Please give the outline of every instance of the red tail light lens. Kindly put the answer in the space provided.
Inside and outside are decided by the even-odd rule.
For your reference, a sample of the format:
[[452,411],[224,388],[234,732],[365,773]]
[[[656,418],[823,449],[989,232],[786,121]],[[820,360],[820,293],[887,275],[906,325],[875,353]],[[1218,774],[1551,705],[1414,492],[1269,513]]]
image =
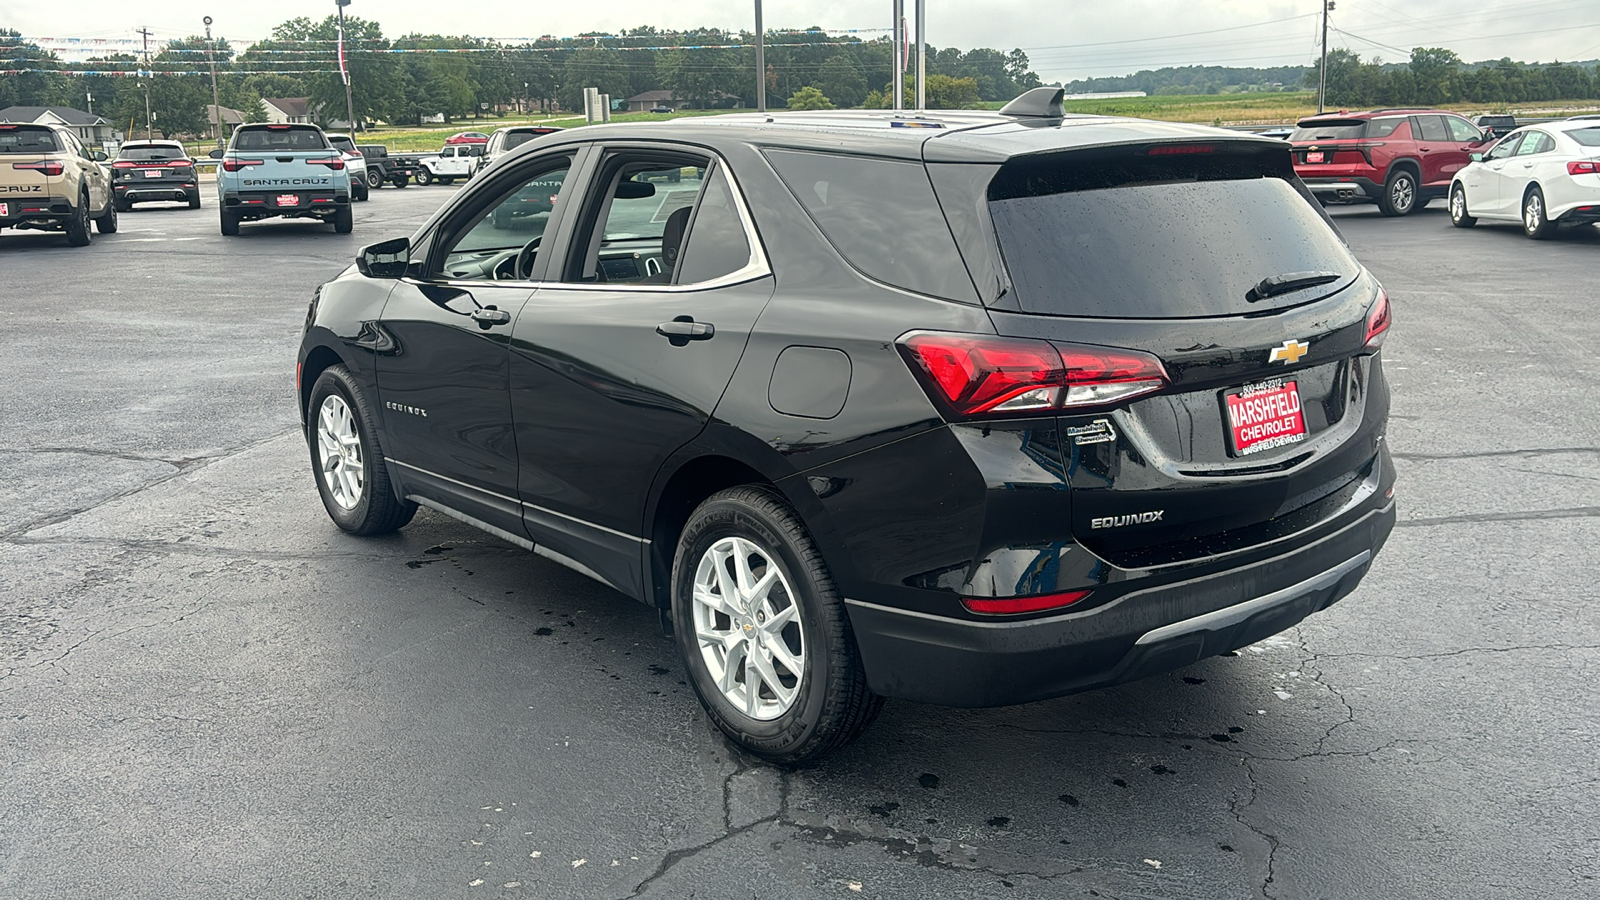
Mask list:
[[1179,144],[1177,145],[1159,145],[1153,146],[1147,151],[1147,155],[1154,156],[1197,155],[1216,153],[1216,146],[1207,144]]
[[124,160],[119,160],[112,163],[112,168],[119,169],[127,169],[137,167],[135,162]]
[[321,165],[326,166],[332,170],[336,171],[345,169],[345,160],[341,157],[333,157],[329,158],[307,159],[306,163],[310,165]]
[[30,170],[39,171],[48,176],[58,176],[64,173],[64,162],[47,160],[38,162],[26,163],[13,163],[12,168],[18,170]]
[[1387,293],[1380,288],[1377,298],[1368,316],[1367,321],[1365,347],[1370,350],[1375,350],[1381,347],[1385,334],[1389,330],[1392,321],[1390,303]]
[[1156,357],[1136,351],[1058,344],[1040,340],[916,331],[899,340],[900,349],[937,404],[959,417],[1045,411],[1117,403],[1161,388],[1168,382],[1163,366]]
[[1086,590],[1025,597],[999,598],[962,598],[962,605],[974,613],[997,615],[1028,613],[1068,607],[1081,601],[1092,593]]
[[177,168],[191,167],[193,163],[189,160],[181,159],[177,159],[161,163],[162,167]]
[[1583,160],[1579,161],[1571,161],[1567,163],[1567,170],[1569,175],[1600,174],[1600,161],[1592,160]]
[[224,171],[231,172],[236,172],[248,167],[262,165],[266,160],[260,159],[227,158],[222,161],[222,167]]

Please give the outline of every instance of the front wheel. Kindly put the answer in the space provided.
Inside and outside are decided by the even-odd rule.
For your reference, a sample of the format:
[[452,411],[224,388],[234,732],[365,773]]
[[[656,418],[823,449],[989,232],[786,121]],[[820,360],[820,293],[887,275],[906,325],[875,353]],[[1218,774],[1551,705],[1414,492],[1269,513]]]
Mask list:
[[1544,199],[1540,187],[1534,186],[1528,192],[1524,199],[1522,220],[1525,233],[1529,237],[1536,240],[1542,240],[1552,236],[1556,226],[1548,219]]
[[1379,200],[1379,208],[1383,215],[1392,217],[1409,215],[1418,208],[1418,187],[1416,178],[1408,169],[1397,169],[1391,173],[1386,182],[1383,193]]
[[1449,210],[1452,224],[1459,228],[1470,228],[1476,224],[1477,218],[1468,214],[1468,209],[1464,187],[1458,183],[1452,187],[1449,202]]
[[383,184],[384,180],[381,170],[376,168],[369,168],[367,171],[367,182],[371,188],[381,188]]
[[417,172],[415,177],[416,183],[420,186],[427,186],[432,183],[433,177],[427,170],[422,170]]
[[747,485],[722,491],[709,498],[690,515],[678,543],[673,564],[672,612],[679,649],[699,699],[717,728],[742,748],[771,762],[794,765],[819,758],[854,739],[877,716],[883,700],[869,690],[846,612],[823,558],[796,514],[775,490]]
[[307,408],[310,418],[308,444],[319,491],[327,512],[339,528],[352,534],[367,536],[392,532],[408,523],[416,511],[416,505],[395,495],[377,438],[371,411],[362,389],[344,366],[336,365],[324,371],[314,383]]

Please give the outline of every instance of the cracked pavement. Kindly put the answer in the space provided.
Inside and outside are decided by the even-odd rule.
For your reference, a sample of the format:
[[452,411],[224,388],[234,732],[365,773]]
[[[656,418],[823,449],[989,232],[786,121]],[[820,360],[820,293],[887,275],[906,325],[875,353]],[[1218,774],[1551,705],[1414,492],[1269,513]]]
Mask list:
[[294,223],[260,226],[229,242],[215,235],[215,210],[141,209],[82,251],[41,235],[0,235],[0,354],[20,361],[6,387],[0,473],[0,896],[8,898],[416,897],[661,898],[707,897],[1588,898],[1600,894],[1599,759],[1600,591],[1600,428],[1592,399],[1600,321],[1590,310],[1599,231],[1534,244],[1510,226],[1454,231],[1441,209],[1394,221],[1360,207],[1333,213],[1353,246],[1393,294],[1397,325],[1383,353],[1396,400],[1390,437],[1400,469],[1400,527],[1356,594],[1293,630],[1231,656],[1111,690],[999,710],[951,710],[893,701],[861,740],[818,766],[786,772],[737,754],[705,721],[653,613],[582,577],[426,510],[401,534],[366,541],[338,533],[320,509],[292,408],[293,354],[310,289],[342,268],[360,244],[411,231],[451,190],[375,191],[350,238]]

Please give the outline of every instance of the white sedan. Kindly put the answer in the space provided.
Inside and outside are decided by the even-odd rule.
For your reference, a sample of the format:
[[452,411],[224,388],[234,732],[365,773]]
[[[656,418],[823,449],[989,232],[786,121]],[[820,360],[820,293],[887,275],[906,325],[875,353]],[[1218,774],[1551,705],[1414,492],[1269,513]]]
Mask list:
[[1547,238],[1564,224],[1590,224],[1600,221],[1600,120],[1579,118],[1520,128],[1505,137],[1485,155],[1473,154],[1474,161],[1456,174],[1449,193],[1449,210],[1453,224],[1462,228],[1472,227],[1480,218],[1520,221],[1526,234],[1535,239]]

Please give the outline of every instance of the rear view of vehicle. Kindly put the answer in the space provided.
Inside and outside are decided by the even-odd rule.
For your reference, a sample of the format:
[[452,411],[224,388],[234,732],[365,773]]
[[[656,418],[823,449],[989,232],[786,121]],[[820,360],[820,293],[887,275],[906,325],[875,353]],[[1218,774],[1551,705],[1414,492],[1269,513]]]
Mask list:
[[103,234],[117,231],[117,210],[107,176],[98,161],[106,159],[103,153],[92,154],[69,132],[47,126],[28,124],[0,124],[0,229],[63,231],[70,246],[84,246],[91,242],[90,222]]
[[540,136],[556,132],[561,129],[547,126],[514,126],[498,129],[491,134],[475,171],[481,171],[505,154]]
[[131,141],[122,145],[112,166],[113,187],[118,210],[128,212],[137,202],[172,201],[186,202],[191,209],[200,209],[201,201],[196,168],[183,145],[174,141]]
[[351,190],[345,157],[329,143],[318,126],[299,124],[249,124],[238,127],[227,150],[222,153],[217,180],[219,197],[221,232],[225,235],[238,235],[240,223],[275,217],[313,218],[332,224],[338,233],[351,233],[353,224],[350,196]]
[[367,200],[371,186],[367,177],[367,170],[362,152],[358,148],[349,134],[329,133],[325,135],[332,146],[340,152],[346,163],[346,169],[349,174],[353,201],[359,202]]
[[1381,110],[1370,112],[1324,114],[1301,120],[1289,138],[1294,148],[1295,172],[1322,202],[1375,202],[1385,216],[1406,216],[1447,195],[1453,175],[1470,163],[1470,154],[1490,141],[1474,124],[1456,114],[1435,110]]

